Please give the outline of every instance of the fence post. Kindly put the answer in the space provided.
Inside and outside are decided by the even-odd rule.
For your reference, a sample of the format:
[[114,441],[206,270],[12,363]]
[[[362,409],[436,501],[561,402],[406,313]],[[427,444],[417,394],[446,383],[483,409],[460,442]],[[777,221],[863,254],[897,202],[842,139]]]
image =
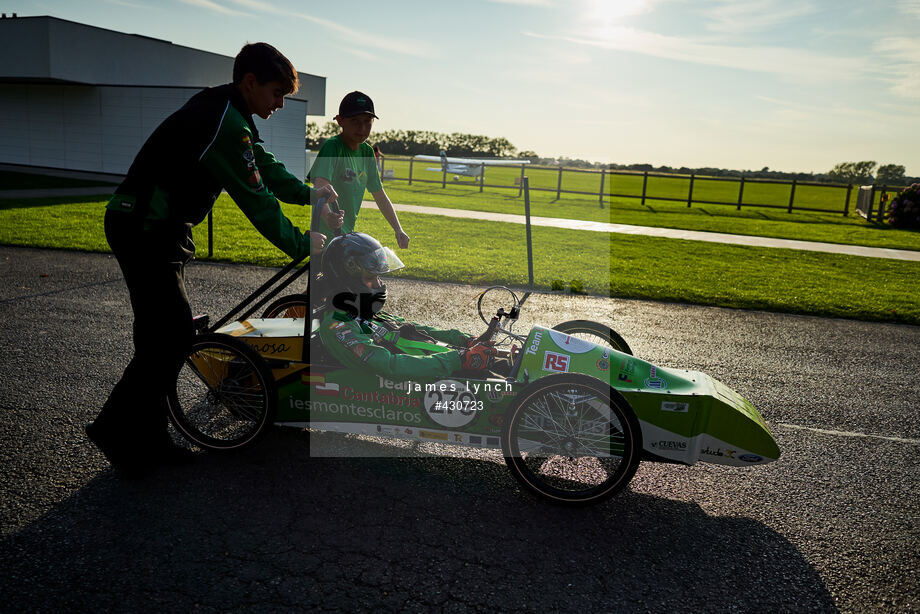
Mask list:
[[886,209],[887,202],[886,198],[887,190],[887,186],[883,185],[881,189],[881,193],[878,210],[877,219],[878,222],[883,222]]
[[795,193],[796,187],[796,179],[793,179],[791,186],[791,188],[789,200],[787,213],[792,213]]
[[409,174],[408,185],[412,185],[412,180],[413,168],[414,158],[410,158]]
[[563,168],[561,164],[560,164],[559,168],[557,185],[557,189],[556,200],[560,200]]
[[742,207],[743,195],[744,190],[745,178],[743,174],[741,176],[740,182],[738,199],[737,208],[740,211]]
[[447,166],[446,164],[445,164],[442,170],[442,189],[447,187],[446,186]]
[[[852,184],[848,184],[847,188],[847,192],[844,211],[843,215],[848,216],[851,194],[853,186]],[[871,205],[870,203],[869,215],[871,215]],[[873,196],[874,198],[874,191]],[[868,215],[867,218],[868,220]]]
[[525,173],[525,165],[521,163],[521,170],[520,179],[519,192],[518,196],[520,197],[522,195],[524,187]]
[[606,169],[602,168],[600,184],[599,199],[599,205],[602,210],[604,207],[603,199],[604,195],[604,186]]
[[479,192],[482,193],[483,192],[484,180],[484,174],[485,164],[481,162],[480,169],[480,179]]
[[527,248],[529,285],[532,289],[534,284],[533,271],[532,243],[531,232],[530,206],[529,191],[529,178],[523,176],[521,186],[524,196],[526,231]]
[[213,257],[213,210],[209,210],[208,215],[208,257]]
[[648,171],[644,171],[643,185],[641,203],[642,206],[645,206],[648,175]]
[[694,173],[691,173],[689,187],[687,203],[687,207],[689,208],[691,207],[693,191],[695,175]]

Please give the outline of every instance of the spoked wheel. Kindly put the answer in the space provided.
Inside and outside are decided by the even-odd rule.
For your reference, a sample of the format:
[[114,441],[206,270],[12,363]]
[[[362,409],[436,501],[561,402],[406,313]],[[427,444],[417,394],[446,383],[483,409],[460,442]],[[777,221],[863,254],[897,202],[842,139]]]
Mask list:
[[565,373],[548,375],[533,382],[521,391],[503,421],[502,447],[507,465],[517,480],[527,489],[556,503],[571,505],[584,505],[599,502],[615,494],[627,485],[637,470],[642,448],[642,437],[638,421],[626,400],[606,382],[585,375]]
[[229,450],[241,448],[255,442],[273,422],[277,403],[277,394],[270,370],[258,353],[243,342],[227,335],[210,333],[196,336],[177,377],[176,390],[168,396],[170,417],[180,432],[196,445],[209,450]]
[[561,323],[553,327],[553,329],[578,338],[586,340],[599,345],[606,345],[618,351],[632,355],[633,353],[626,341],[617,333],[609,327],[597,322],[586,320],[573,320]]
[[308,294],[294,294],[279,298],[269,305],[263,313],[263,318],[305,318],[307,313]]

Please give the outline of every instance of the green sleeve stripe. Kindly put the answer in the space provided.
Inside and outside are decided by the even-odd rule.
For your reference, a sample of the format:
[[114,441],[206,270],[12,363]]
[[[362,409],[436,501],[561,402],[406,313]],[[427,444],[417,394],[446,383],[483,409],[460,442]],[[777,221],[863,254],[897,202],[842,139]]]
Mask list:
[[222,115],[218,125],[214,136],[208,145],[203,151],[199,158],[199,163],[216,140],[219,134],[224,120],[230,107],[230,102],[229,99]]

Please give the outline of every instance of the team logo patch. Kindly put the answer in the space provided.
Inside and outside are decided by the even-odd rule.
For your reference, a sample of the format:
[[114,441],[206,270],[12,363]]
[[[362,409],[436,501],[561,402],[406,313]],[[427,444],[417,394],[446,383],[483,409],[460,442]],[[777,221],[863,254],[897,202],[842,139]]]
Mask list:
[[570,356],[553,352],[546,351],[544,355],[543,367],[543,371],[568,372],[569,368]]

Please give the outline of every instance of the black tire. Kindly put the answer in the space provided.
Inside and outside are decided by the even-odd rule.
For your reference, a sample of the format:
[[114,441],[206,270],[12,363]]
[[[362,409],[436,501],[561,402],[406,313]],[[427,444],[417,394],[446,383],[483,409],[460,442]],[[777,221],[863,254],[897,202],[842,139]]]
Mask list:
[[625,398],[605,382],[582,374],[550,374],[531,383],[520,392],[504,417],[501,444],[506,463],[514,476],[526,489],[555,503],[567,505],[587,505],[605,500],[624,488],[636,473],[642,449],[642,436],[638,420]]
[[177,376],[176,388],[168,397],[169,415],[178,430],[193,443],[204,449],[222,451],[240,449],[255,442],[274,421],[277,402],[277,392],[271,372],[259,354],[244,342],[224,334],[208,333],[196,337]]
[[262,318],[306,318],[308,299],[308,294],[294,294],[281,297],[270,304],[263,313]]
[[633,353],[626,341],[610,327],[597,322],[586,320],[571,320],[559,324],[553,327],[553,329],[569,335],[590,341],[597,344],[603,344],[621,352],[632,355]]

